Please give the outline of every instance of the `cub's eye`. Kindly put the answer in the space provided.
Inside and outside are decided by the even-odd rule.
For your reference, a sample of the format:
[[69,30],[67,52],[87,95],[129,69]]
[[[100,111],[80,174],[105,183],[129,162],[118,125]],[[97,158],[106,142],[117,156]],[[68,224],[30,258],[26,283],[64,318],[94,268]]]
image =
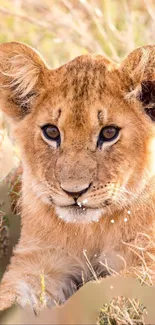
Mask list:
[[109,142],[115,140],[119,134],[119,130],[120,130],[118,127],[114,126],[108,126],[103,128],[102,128],[101,132],[100,132],[97,145],[100,146],[104,143],[102,142]]
[[42,131],[43,131],[43,135],[49,140],[58,142],[59,144],[60,142],[60,133],[57,127],[53,125],[47,124],[49,125],[45,125],[41,127]]

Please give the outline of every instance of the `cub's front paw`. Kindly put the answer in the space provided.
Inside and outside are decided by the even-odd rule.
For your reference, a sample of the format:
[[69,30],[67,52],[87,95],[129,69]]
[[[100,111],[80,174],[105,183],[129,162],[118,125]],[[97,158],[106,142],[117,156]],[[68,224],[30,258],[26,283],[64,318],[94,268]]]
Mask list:
[[36,315],[40,310],[44,308],[45,306],[50,308],[51,307],[55,305],[55,301],[53,297],[48,293],[44,291],[38,290],[40,291],[34,290],[34,289],[30,284],[24,281],[18,281],[18,282],[14,288],[9,287],[8,284],[1,284],[0,287],[0,311],[2,311],[10,307],[14,304],[17,304],[24,308],[26,306],[33,310]]
[[41,308],[41,304],[43,304],[43,303],[40,298],[40,297],[35,294],[33,289],[26,283],[23,281],[21,282],[20,282],[13,288],[7,284],[8,285],[2,284],[1,283],[0,290],[0,311],[2,311],[6,309],[11,307],[13,304],[17,304],[21,306],[22,307],[29,306],[36,314]]
[[16,301],[16,296],[13,290],[11,289],[13,288],[6,287],[1,285],[0,288],[0,311],[2,311],[6,309],[11,307]]

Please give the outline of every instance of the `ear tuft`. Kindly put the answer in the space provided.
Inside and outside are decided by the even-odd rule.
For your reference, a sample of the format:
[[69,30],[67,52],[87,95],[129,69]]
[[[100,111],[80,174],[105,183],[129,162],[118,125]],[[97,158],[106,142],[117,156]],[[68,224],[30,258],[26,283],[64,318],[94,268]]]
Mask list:
[[149,45],[137,49],[130,53],[126,59],[122,63],[120,66],[120,74],[123,81],[123,89],[124,95],[127,100],[138,100],[142,103],[142,108],[151,119],[153,121],[155,121],[155,46],[149,46]]
[[135,50],[129,54],[125,60],[121,63],[120,68],[121,74],[123,77],[124,84],[125,98],[130,100],[134,98],[139,98],[141,89],[141,84],[145,75],[146,78],[146,70],[149,62],[150,56],[150,52],[151,50],[149,46],[147,47],[142,47]]
[[151,81],[147,80],[149,81],[142,81],[141,87],[141,91],[140,94],[139,99],[143,104],[144,105],[150,105],[154,104],[155,106],[155,81]]
[[41,70],[39,66],[35,65],[34,64],[29,58],[22,54],[18,54],[12,58],[8,59],[8,73],[6,69],[4,73],[4,71],[1,71],[5,78],[5,83],[4,87],[11,91],[11,97],[14,103],[21,107],[22,109],[26,110],[31,107],[30,106],[32,101],[36,95],[35,91],[34,90],[35,86],[37,83]]
[[140,102],[141,102],[146,113],[151,119],[153,121],[155,121],[155,81],[143,81],[141,86],[141,90],[139,98]]
[[[35,100],[40,94],[44,87],[44,83],[43,81],[47,68],[44,63],[40,56],[34,50],[28,46],[24,44],[18,43],[7,43],[0,45],[0,88],[1,96],[4,97],[5,105],[10,106],[12,101],[12,105],[16,105],[18,108],[18,116],[19,114],[19,107],[22,116],[29,113]],[[12,108],[12,112],[16,110]],[[10,115],[10,109],[9,112]]]

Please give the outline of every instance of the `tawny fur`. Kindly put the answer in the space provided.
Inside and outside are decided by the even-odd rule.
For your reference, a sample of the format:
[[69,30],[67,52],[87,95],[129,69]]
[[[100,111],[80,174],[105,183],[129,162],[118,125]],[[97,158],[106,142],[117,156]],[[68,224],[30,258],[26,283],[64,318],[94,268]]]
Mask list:
[[[34,308],[41,308],[42,300],[41,276],[45,281],[45,301],[48,306],[52,306],[55,302],[62,303],[84,282],[97,277],[118,273],[138,275],[144,282],[146,274],[151,284],[155,282],[155,161],[155,124],[145,112],[146,102],[141,102],[142,82],[155,80],[155,46],[147,46],[132,52],[119,66],[100,55],[87,55],[79,57],[57,69],[50,70],[35,51],[26,45],[17,43],[0,44],[0,105],[8,117],[12,126],[14,136],[21,150],[23,168],[21,204],[22,227],[20,240],[14,251],[14,255],[0,285],[0,310],[7,308],[16,301],[23,306],[29,304]],[[97,141],[101,128],[108,125],[120,126],[120,136],[116,141],[103,144],[101,148],[97,148]],[[40,127],[49,123],[57,126],[61,134],[61,144],[58,149],[55,143],[44,138]],[[90,184],[89,189],[78,198],[79,207],[70,208],[74,202],[72,197],[62,190],[63,185],[72,191]]]

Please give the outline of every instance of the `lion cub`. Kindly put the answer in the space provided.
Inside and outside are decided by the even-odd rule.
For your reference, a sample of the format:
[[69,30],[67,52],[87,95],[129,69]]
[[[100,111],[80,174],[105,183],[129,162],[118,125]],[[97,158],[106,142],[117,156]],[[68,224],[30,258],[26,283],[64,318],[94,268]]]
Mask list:
[[0,310],[7,308],[16,301],[24,307],[28,302],[34,308],[41,308],[42,301],[41,276],[45,281],[45,303],[51,307],[55,301],[62,303],[85,281],[89,281],[93,276],[87,262],[88,258],[97,277],[104,276],[115,273],[138,275],[145,281],[146,274],[151,283],[155,283],[155,134],[155,46],[146,46],[133,51],[119,66],[100,55],[83,55],[56,69],[50,69],[36,51],[26,45],[14,42],[0,45],[0,106],[7,116],[12,127],[12,131],[21,151],[23,169],[22,182],[21,214],[22,222],[21,236],[8,269],[3,278],[0,287]]

